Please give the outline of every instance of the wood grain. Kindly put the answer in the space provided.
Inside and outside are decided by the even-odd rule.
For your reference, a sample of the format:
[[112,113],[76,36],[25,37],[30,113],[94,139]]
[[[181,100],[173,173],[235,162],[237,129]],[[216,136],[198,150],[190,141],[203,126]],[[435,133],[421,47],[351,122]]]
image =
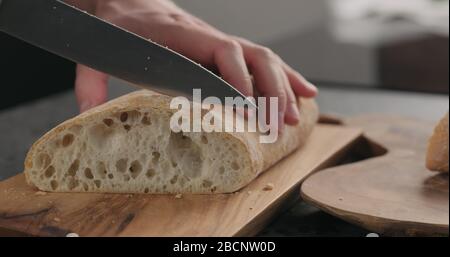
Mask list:
[[[31,187],[26,184],[22,174],[0,183],[0,228],[36,236],[64,236],[72,231],[82,236],[251,236],[257,233],[282,210],[299,197],[298,192],[301,181],[313,172],[337,163],[361,136],[361,130],[327,125],[318,125],[304,148],[292,154],[262,175],[238,193],[222,195],[185,195],[180,199],[165,195],[133,195],[49,193],[41,196]],[[275,186],[270,192],[262,190],[269,182]]]
[[356,163],[324,170],[312,176],[303,183],[301,190],[303,199],[336,216],[372,231],[391,236],[437,236],[449,234],[449,175],[430,172],[425,167],[425,153],[428,139],[434,129],[434,124],[396,117],[372,116],[366,116],[347,120],[347,124],[363,128],[368,139],[386,148],[386,155]]

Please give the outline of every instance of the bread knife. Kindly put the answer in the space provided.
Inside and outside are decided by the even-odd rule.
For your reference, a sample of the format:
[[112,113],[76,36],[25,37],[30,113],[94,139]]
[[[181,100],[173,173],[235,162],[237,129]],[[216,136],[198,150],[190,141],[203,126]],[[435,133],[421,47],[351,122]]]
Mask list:
[[[202,99],[212,96],[217,97],[224,103],[225,97],[244,97],[239,91],[218,76],[189,59],[174,51],[135,34],[118,27],[61,1],[55,0],[0,0],[0,30],[10,35],[62,57],[111,75],[135,85],[173,96],[183,96],[192,99],[193,89],[201,89]],[[249,106],[257,108],[254,104],[248,101]],[[29,68],[24,63],[24,68]]]

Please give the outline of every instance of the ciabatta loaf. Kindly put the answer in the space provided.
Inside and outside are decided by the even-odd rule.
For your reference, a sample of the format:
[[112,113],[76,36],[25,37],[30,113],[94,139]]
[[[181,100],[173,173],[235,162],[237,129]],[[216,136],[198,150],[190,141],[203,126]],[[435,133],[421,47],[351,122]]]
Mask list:
[[433,171],[449,172],[449,114],[447,113],[446,115],[440,122],[435,129],[434,133],[430,140],[428,149],[427,158],[427,168]]
[[114,100],[95,108],[61,124],[46,134],[32,146],[25,160],[25,174],[28,182],[43,191],[62,192],[146,193],[163,194],[192,193],[196,194],[211,193],[230,193],[242,188],[275,163],[304,144],[311,132],[318,118],[318,110],[314,100],[301,100],[301,122],[296,126],[288,126],[275,144],[259,144],[259,133],[228,133],[222,132],[202,133],[174,133],[169,126],[170,117],[177,111],[169,108],[171,98],[148,91],[139,91]]

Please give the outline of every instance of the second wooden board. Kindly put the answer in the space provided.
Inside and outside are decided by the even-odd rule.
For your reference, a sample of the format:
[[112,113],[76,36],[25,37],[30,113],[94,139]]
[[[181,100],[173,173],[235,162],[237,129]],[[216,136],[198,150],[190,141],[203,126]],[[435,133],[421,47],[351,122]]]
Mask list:
[[387,153],[382,156],[357,163],[324,170],[312,176],[302,184],[302,197],[308,202],[336,216],[375,232],[385,235],[398,236],[424,236],[449,235],[449,179],[448,174],[440,174],[428,171],[425,167],[425,153],[427,141],[433,130],[434,124],[396,117],[374,116],[367,116],[350,119],[345,123],[363,128],[370,142],[366,146],[376,149],[378,153]]

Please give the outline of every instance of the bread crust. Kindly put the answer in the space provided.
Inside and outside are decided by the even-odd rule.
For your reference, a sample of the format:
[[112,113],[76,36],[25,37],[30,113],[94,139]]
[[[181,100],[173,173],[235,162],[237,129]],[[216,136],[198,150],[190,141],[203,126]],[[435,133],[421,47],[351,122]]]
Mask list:
[[426,164],[427,168],[433,171],[444,172],[449,173],[449,113],[447,113],[443,119],[439,123],[435,128],[434,133],[430,139],[428,148]]
[[[314,100],[310,99],[299,99],[300,113],[300,123],[295,126],[288,126],[275,143],[269,144],[263,144],[259,143],[259,133],[253,133],[245,132],[241,133],[233,132],[220,132],[220,136],[225,140],[229,140],[238,145],[238,149],[246,149],[240,155],[244,156],[247,161],[251,163],[251,171],[246,174],[240,174],[242,182],[231,187],[219,191],[216,193],[224,193],[236,191],[242,188],[263,172],[304,144],[311,133],[318,119],[318,108]],[[46,191],[52,191],[51,189],[42,186],[31,174],[33,167],[33,163],[38,154],[45,148],[47,144],[70,128],[76,126],[82,126],[98,120],[115,113],[147,108],[152,108],[169,114],[173,114],[177,111],[169,108],[171,97],[162,95],[146,90],[141,90],[121,97],[99,106],[64,122],[48,132],[43,136],[32,146],[27,155],[25,161],[25,176],[29,184],[36,186],[41,190]],[[193,193],[205,193],[203,192],[190,192]]]

